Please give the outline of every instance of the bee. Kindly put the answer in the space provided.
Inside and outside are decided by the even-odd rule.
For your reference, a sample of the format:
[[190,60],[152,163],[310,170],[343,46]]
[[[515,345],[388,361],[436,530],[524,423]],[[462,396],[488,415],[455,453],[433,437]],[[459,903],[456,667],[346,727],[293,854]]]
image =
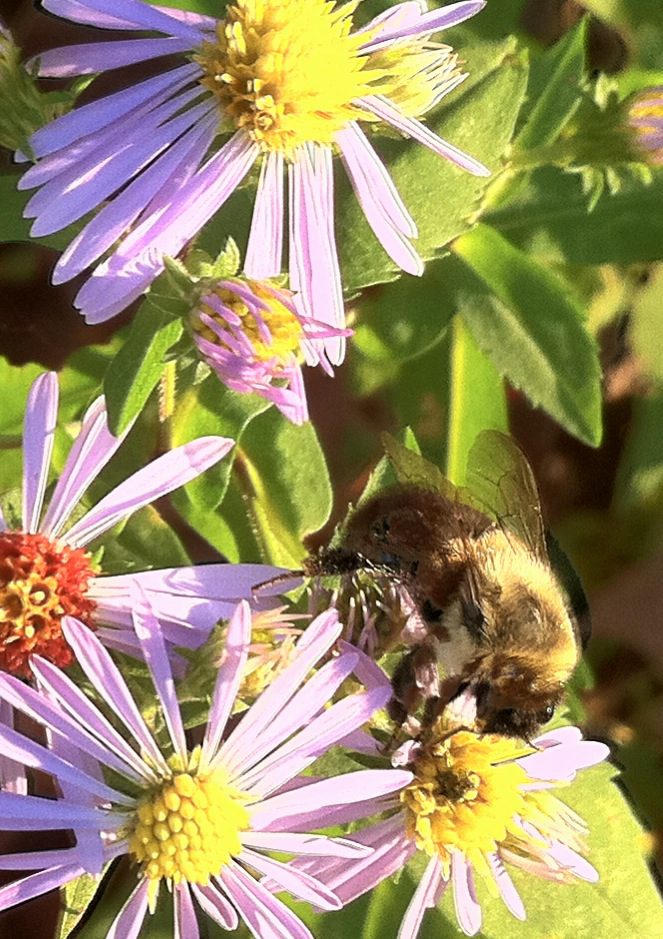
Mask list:
[[[399,483],[365,499],[350,515],[338,545],[321,551],[306,563],[307,574],[339,573],[362,569],[373,570],[379,576],[396,578],[408,590],[423,626],[421,637],[404,656],[393,674],[391,715],[401,723],[423,703],[429,712],[459,697],[471,701],[471,729],[530,740],[553,715],[592,631],[580,582],[553,541],[546,538],[535,479],[524,454],[510,437],[496,431],[483,431],[468,456],[467,489],[456,488],[436,467],[388,436],[384,446]],[[551,553],[561,562],[562,571],[552,570]],[[447,678],[440,687],[438,664]]]

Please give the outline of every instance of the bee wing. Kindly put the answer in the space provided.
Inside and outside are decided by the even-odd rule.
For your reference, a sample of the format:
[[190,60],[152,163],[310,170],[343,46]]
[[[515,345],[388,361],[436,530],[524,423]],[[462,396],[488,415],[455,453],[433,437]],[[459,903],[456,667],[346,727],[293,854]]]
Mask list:
[[485,430],[479,434],[469,453],[466,480],[474,501],[483,511],[495,518],[506,532],[511,532],[519,538],[542,560],[547,560],[545,532],[536,482],[530,466],[522,451],[510,436],[494,430]]
[[421,454],[410,449],[388,433],[383,433],[381,437],[382,444],[390,464],[399,483],[419,486],[423,488],[436,490],[450,500],[466,502],[465,493],[452,484],[444,475],[439,468],[427,460]]

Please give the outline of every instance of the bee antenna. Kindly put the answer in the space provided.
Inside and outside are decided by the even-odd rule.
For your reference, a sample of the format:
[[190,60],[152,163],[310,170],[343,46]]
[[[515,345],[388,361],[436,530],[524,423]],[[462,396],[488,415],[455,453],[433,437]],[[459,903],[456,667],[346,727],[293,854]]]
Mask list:
[[254,585],[251,590],[253,596],[257,597],[261,591],[287,582],[294,579],[305,577],[307,573],[302,569],[285,572]]

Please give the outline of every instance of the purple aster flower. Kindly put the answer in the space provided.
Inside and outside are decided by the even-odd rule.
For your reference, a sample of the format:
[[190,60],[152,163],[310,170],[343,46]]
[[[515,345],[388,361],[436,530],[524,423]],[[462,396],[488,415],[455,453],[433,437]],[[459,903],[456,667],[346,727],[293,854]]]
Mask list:
[[[331,778],[298,780],[298,775],[347,733],[359,727],[387,698],[384,688],[358,693],[325,707],[357,662],[351,651],[319,664],[342,630],[333,610],[313,621],[300,640],[293,660],[232,729],[228,727],[250,643],[250,610],[245,601],[237,608],[229,626],[225,659],[219,669],[201,745],[189,750],[161,629],[142,597],[135,597],[135,629],[150,670],[169,739],[165,751],[157,744],[114,662],[92,631],[68,616],[63,628],[78,660],[100,697],[112,708],[121,734],[61,670],[36,655],[31,662],[38,689],[29,688],[10,675],[0,675],[0,698],[39,722],[52,742],[51,751],[6,727],[0,727],[0,742],[6,755],[53,776],[63,795],[57,800],[6,792],[0,794],[0,814],[6,830],[33,831],[71,826],[76,836],[75,847],[1,856],[0,869],[36,872],[0,889],[0,908],[5,909],[63,885],[84,873],[99,874],[106,862],[127,855],[136,870],[136,886],[109,929],[109,939],[138,935],[148,911],[153,911],[163,880],[172,892],[176,935],[197,939],[196,906],[224,929],[235,930],[241,917],[255,937],[310,937],[302,922],[256,878],[264,875],[295,897],[326,910],[341,906],[334,893],[310,875],[274,858],[271,853],[353,860],[369,850],[348,840],[310,833],[327,826],[335,814],[362,799],[368,806],[407,784],[412,774],[401,770],[362,770]],[[113,774],[106,781],[102,769]]]
[[220,281],[202,293],[189,321],[198,350],[223,383],[236,392],[254,392],[274,404],[292,422],[300,424],[308,419],[307,402],[300,361],[305,356],[315,363],[314,345],[323,338],[333,335],[345,335],[346,331],[335,329],[317,322],[298,309],[291,291],[265,280],[261,281],[233,277]]
[[649,162],[655,165],[663,164],[663,86],[657,86],[640,91],[630,102],[628,110],[629,123],[636,136],[637,143],[641,149],[645,151]]
[[[100,208],[58,260],[52,279],[59,284],[97,263],[75,302],[89,323],[110,319],[143,292],[164,267],[163,256],[176,256],[258,164],[260,171],[245,265],[248,278],[272,278],[281,272],[287,180],[290,285],[306,313],[336,330],[345,326],[342,293],[333,222],[332,156],[338,151],[368,221],[384,249],[403,270],[419,275],[424,267],[412,244],[418,230],[361,126],[388,125],[469,172],[484,177],[489,170],[436,135],[418,119],[465,79],[451,48],[430,42],[431,35],[467,19],[482,10],[486,0],[466,0],[428,11],[424,3],[411,0],[394,5],[360,29],[352,30],[356,3],[335,6],[325,0],[243,0],[227,7],[224,20],[150,5],[135,0],[44,0],[44,8],[74,21],[109,29],[154,33],[158,36],[70,46],[39,55],[40,75],[59,78],[104,71],[176,53],[186,61],[133,86],[79,108],[38,131],[30,141],[38,163],[21,178],[21,189],[40,188],[27,205],[26,216],[35,218],[32,234],[44,237]],[[345,354],[342,334],[317,340],[316,354],[337,365]]]
[[[58,411],[58,382],[56,373],[44,373],[35,380],[28,397],[24,426],[24,469],[21,519],[13,527],[0,515],[0,668],[27,677],[29,654],[38,653],[64,667],[73,659],[61,632],[62,615],[72,615],[95,627],[105,643],[135,655],[139,648],[132,626],[130,585],[137,578],[149,595],[156,613],[162,618],[165,638],[176,645],[194,648],[202,644],[216,620],[229,617],[240,598],[251,598],[251,587],[282,572],[266,565],[211,565],[160,570],[128,575],[104,576],[87,548],[134,512],[193,479],[220,460],[232,448],[233,440],[220,437],[202,437],[164,454],[130,476],[82,515],[77,511],[85,493],[121,445],[124,435],[116,437],[109,432],[104,399],[99,397],[89,408],[47,506],[45,500]],[[263,592],[258,606],[272,606],[269,590]]]
[[[527,918],[524,906],[505,865],[512,865],[547,880],[570,884],[575,878],[595,882],[599,874],[585,858],[587,826],[583,820],[551,792],[556,787],[570,784],[579,770],[603,761],[610,753],[603,743],[583,740],[580,729],[568,726],[546,732],[529,745],[512,738],[477,734],[461,728],[446,712],[419,739],[406,742],[392,757],[393,764],[411,769],[414,778],[400,792],[383,800],[382,809],[389,817],[352,835],[352,839],[375,850],[373,854],[355,860],[313,859],[295,861],[293,865],[323,881],[346,904],[402,869],[417,852],[423,852],[429,859],[400,927],[398,939],[416,939],[425,911],[436,906],[451,883],[457,921],[465,935],[474,935],[480,931],[482,918],[474,884],[476,875],[485,880],[492,895],[498,895],[517,919]],[[368,687],[388,687],[386,677],[375,664],[365,659],[356,672]]]

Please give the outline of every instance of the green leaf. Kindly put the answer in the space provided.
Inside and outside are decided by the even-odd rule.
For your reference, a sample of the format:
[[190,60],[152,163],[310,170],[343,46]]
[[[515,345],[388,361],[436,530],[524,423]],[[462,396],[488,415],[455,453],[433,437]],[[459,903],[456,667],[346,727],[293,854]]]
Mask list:
[[[514,873],[514,881],[524,900],[528,917],[527,928],[533,936],[553,936],[557,939],[594,939],[598,934],[606,937],[637,936],[641,939],[653,939],[660,935],[661,900],[653,882],[644,854],[646,843],[644,834],[613,777],[614,770],[609,763],[581,772],[572,784],[559,792],[560,799],[573,808],[589,824],[589,858],[598,871],[601,880],[596,884],[578,882],[568,885],[546,883],[518,872]],[[483,935],[492,939],[501,939],[513,929],[514,920],[493,901],[488,908]],[[551,933],[551,917],[555,923]]]
[[104,390],[108,408],[110,429],[115,434],[121,434],[142,410],[160,378],[164,368],[166,354],[182,336],[184,327],[182,320],[175,315],[175,308],[182,306],[181,302],[150,293],[142,303],[134,319],[127,339],[111,363],[104,379]]
[[329,518],[332,507],[332,491],[325,459],[314,428],[310,423],[298,426],[287,421],[275,408],[263,414],[248,427],[241,441],[240,452],[253,491],[249,499],[259,539],[263,546],[263,558],[270,563],[294,568],[298,567],[308,552],[303,545],[303,538],[321,528]]
[[431,263],[420,280],[405,276],[392,283],[377,285],[365,291],[357,304],[358,323],[352,340],[353,350],[367,360],[361,366],[371,372],[385,363],[392,368],[426,353],[440,340],[448,326],[454,310],[446,303],[433,269],[436,265]]
[[231,474],[222,504],[211,511],[200,507],[191,502],[184,489],[174,493],[171,498],[177,510],[193,529],[231,563],[256,562],[261,559],[261,551],[249,518],[249,509],[235,476]]
[[581,86],[585,71],[585,48],[587,31],[585,18],[550,49],[532,61],[527,94],[529,106],[523,115],[524,123],[514,142],[514,147],[521,149],[543,146],[554,142],[577,109],[582,99]]
[[616,509],[626,512],[658,505],[663,497],[663,436],[660,431],[663,426],[663,391],[633,400],[633,413],[615,484],[614,505]]
[[103,568],[105,574],[130,573],[147,569],[176,566],[187,566],[191,561],[179,538],[153,506],[147,506],[132,516],[114,537],[104,539]]
[[101,882],[100,877],[84,874],[65,885],[61,892],[61,909],[56,931],[55,939],[66,939],[78,924],[97,893]]
[[663,259],[663,212],[659,209],[663,202],[663,170],[654,170],[652,183],[648,186],[636,181],[626,181],[618,193],[601,197],[591,213],[587,212],[587,198],[577,177],[553,168],[544,168],[533,172],[512,202],[487,211],[482,220],[500,231],[519,247],[529,252],[577,264],[631,263]]
[[26,204],[33,192],[18,191],[16,187],[20,176],[12,172],[12,174],[0,174],[0,204],[2,208],[0,215],[0,242],[32,241],[38,244],[62,250],[72,239],[80,227],[72,226],[47,236],[32,239],[29,232],[33,221],[23,218],[23,212]]
[[[255,417],[271,406],[268,401],[256,395],[235,393],[226,388],[214,374],[210,374],[206,379],[197,385],[189,388],[178,398],[171,423],[171,445],[177,446],[201,436],[218,435],[231,438],[239,443],[246,428]],[[185,487],[187,497],[196,509],[209,511],[220,505],[224,498],[236,452],[234,448],[223,460]]]
[[23,421],[27,396],[30,388],[35,379],[45,370],[42,366],[31,364],[18,367],[10,364],[6,359],[0,356],[0,386],[4,389],[11,389],[11,394],[4,394],[2,408],[0,412],[0,433],[4,436],[18,436],[18,443],[20,447],[20,437],[22,433]]
[[457,308],[479,346],[503,375],[530,398],[534,405],[542,407],[579,439],[596,446],[601,440],[601,394],[598,350],[585,325],[581,308],[557,278],[508,242],[495,230],[483,225],[454,243],[454,252],[461,262],[448,261],[445,281],[454,298]]
[[663,383],[663,318],[661,311],[663,292],[663,266],[658,266],[651,274],[649,281],[636,295],[633,304],[630,323],[630,339],[633,350],[648,374],[659,383]]
[[[481,79],[453,94],[451,102],[426,120],[432,130],[495,170],[512,135],[515,122],[525,91],[527,70],[523,59],[515,55],[513,39],[499,45],[487,43],[461,49],[471,76]],[[487,182],[460,170],[416,142],[376,138],[376,146],[419,230],[416,249],[426,261],[435,257],[443,247],[469,227],[469,219]],[[399,271],[385,253],[370,230],[354,195],[346,182],[341,182],[338,203],[339,213],[338,240],[344,284],[349,295],[370,284],[394,280]]]
[[480,431],[489,428],[507,431],[508,423],[503,380],[493,364],[481,350],[460,318],[455,318],[451,344],[448,421],[447,430],[446,475],[457,486],[464,486],[468,454]]

